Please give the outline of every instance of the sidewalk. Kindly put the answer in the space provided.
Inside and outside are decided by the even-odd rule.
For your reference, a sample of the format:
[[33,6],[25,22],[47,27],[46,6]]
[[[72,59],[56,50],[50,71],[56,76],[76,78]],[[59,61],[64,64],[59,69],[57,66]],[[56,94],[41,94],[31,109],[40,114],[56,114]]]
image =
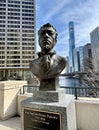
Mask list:
[[14,117],[12,118],[4,121],[0,121],[0,130],[21,130],[20,127],[20,118],[18,117]]

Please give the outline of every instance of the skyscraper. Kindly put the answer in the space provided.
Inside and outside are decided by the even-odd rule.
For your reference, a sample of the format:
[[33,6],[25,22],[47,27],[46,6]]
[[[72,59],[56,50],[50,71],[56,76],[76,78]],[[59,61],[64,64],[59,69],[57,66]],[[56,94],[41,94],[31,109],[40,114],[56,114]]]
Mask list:
[[74,24],[71,20],[71,22],[69,22],[69,71],[72,72],[74,71],[74,62],[73,51],[75,47],[75,41],[74,28]]
[[94,71],[97,73],[99,73],[99,27],[97,27],[90,33],[90,37],[92,46],[92,53],[93,61]]
[[2,78],[15,77],[19,77],[24,78],[25,74],[28,72],[29,68],[29,63],[35,56],[35,52],[36,46],[35,44],[36,40],[35,25],[36,27],[35,18],[35,0],[0,0],[0,76],[2,80]]
[[75,72],[82,72],[83,70],[83,46],[79,46],[81,47],[76,47],[73,52],[74,56],[74,68]]
[[92,44],[88,43],[86,45],[78,47],[74,49],[74,54],[73,52],[74,56],[74,70],[77,72],[86,72],[90,70],[88,69],[92,69],[92,58],[91,45]]
[[86,43],[88,44],[84,45],[83,49],[84,63],[84,72],[86,72],[93,69],[92,58],[92,54],[91,43]]

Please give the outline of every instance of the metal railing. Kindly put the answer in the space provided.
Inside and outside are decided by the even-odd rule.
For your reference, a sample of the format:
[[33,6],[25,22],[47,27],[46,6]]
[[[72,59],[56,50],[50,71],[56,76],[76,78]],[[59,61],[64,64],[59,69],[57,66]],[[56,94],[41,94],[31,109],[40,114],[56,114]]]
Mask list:
[[39,86],[34,86],[30,84],[28,85],[24,85],[20,90],[21,95],[22,94],[29,93],[33,93],[33,91],[38,90],[39,90]]
[[61,85],[61,88],[65,88],[66,90],[66,94],[73,94],[75,97],[75,99],[78,99],[78,97],[88,97],[99,98],[99,87],[62,87]]
[[[66,94],[71,94],[75,96],[75,99],[78,99],[78,97],[88,97],[99,98],[99,87],[68,87],[62,86],[59,88],[63,88],[66,89]],[[39,90],[39,86],[28,85],[24,85],[22,89],[20,91],[21,94],[25,94],[26,92],[29,93],[33,93],[34,90]]]

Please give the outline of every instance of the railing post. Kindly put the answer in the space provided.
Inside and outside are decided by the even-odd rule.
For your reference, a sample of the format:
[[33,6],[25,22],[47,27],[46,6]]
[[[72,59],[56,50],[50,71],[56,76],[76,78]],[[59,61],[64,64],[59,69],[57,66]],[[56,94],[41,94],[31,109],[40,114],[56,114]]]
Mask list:
[[24,93],[24,89],[25,91],[24,87],[26,86],[23,86],[23,95]]
[[20,87],[19,94],[22,94],[21,89]]
[[77,94],[77,88],[75,88],[75,99],[77,100],[78,99]]

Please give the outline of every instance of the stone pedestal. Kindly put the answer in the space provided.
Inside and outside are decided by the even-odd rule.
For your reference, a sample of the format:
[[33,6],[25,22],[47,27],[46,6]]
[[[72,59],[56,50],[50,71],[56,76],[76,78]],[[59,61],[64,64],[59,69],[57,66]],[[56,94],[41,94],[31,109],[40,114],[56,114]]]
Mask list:
[[4,120],[9,118],[17,114],[17,95],[23,85],[25,85],[28,83],[25,81],[17,81],[13,80],[15,81],[1,81],[0,84],[0,120]]
[[56,91],[58,89],[59,85],[59,77],[58,76],[54,78],[44,79],[40,81],[40,85],[39,90],[44,91]]
[[58,91],[42,91],[34,92],[33,98],[30,98],[22,102],[21,120],[22,124],[21,123],[22,129],[23,130],[76,130],[76,123],[75,112],[75,108],[74,97],[71,95],[67,95],[65,94],[63,89],[59,89]]

